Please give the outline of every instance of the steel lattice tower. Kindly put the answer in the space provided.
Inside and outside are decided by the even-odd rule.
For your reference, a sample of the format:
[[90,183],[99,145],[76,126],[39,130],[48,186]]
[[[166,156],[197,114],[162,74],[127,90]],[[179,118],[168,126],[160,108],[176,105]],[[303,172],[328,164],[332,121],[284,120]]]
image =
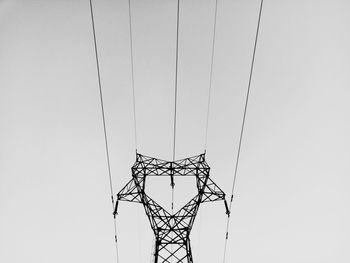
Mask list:
[[[190,241],[190,233],[196,216],[201,203],[221,200],[224,201],[226,213],[229,217],[229,210],[225,198],[225,194],[209,177],[210,168],[205,160],[205,154],[200,155],[172,162],[145,156],[137,153],[135,163],[132,167],[132,178],[121,190],[117,195],[117,200],[114,211],[114,217],[117,213],[118,205],[118,201],[124,201],[142,203],[147,216],[155,236],[154,263],[193,263]],[[193,176],[196,178],[197,194],[177,212],[172,215],[146,194],[145,189],[147,178],[149,176],[169,176],[171,180],[171,186],[174,187],[174,176]]]

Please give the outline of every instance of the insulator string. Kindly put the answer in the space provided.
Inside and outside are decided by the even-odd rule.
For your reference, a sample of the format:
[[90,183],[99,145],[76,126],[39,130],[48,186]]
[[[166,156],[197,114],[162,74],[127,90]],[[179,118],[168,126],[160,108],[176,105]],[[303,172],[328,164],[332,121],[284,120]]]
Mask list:
[[[249,99],[251,84],[254,66],[256,50],[257,45],[260,26],[262,12],[263,6],[263,0],[261,0],[260,5],[257,25],[254,44],[253,52],[250,69],[248,85],[246,96],[245,103],[244,111],[242,121],[238,147],[236,160],[235,165],[234,175],[232,187],[229,208],[230,213],[231,211],[233,201],[234,191],[236,183],[238,167],[239,163],[242,141],[244,130]],[[224,248],[223,263],[225,263],[226,257],[227,244],[228,240],[229,228],[230,220],[231,216],[229,216],[227,220],[226,229],[226,236]]]

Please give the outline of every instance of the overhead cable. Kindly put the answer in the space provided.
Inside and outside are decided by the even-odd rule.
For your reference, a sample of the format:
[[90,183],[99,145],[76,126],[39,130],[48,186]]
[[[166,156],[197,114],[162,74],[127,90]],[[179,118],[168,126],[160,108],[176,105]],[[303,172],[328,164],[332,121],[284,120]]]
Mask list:
[[[105,149],[107,162],[110,191],[112,203],[112,209],[114,209],[114,203],[112,182],[111,169],[109,151],[106,124],[104,106],[101,79],[99,61],[98,51],[96,38],[96,34],[94,18],[93,7],[92,0],[89,0],[90,6],[91,21],[94,44],[95,56],[96,62],[96,66],[98,81],[99,92],[100,100],[100,104],[102,117],[103,129],[104,133]],[[119,255],[118,250],[117,233],[116,220],[114,217],[114,231],[115,243],[116,251],[117,263],[119,263]]]
[[136,112],[136,107],[135,90],[134,71],[134,62],[133,47],[132,28],[132,21],[131,4],[131,0],[128,0],[128,4],[129,22],[129,33],[130,53],[131,73],[132,88],[133,106],[133,110],[134,130],[134,134],[135,146],[136,152],[138,147],[137,135],[137,131]]
[[180,0],[177,0],[177,7],[176,26],[176,46],[175,65],[175,79],[174,98],[174,114],[173,133],[173,161],[175,161],[176,151],[176,132],[177,112],[177,105],[178,77],[178,66],[179,46],[179,26],[180,6]]
[[207,106],[207,111],[206,122],[205,135],[204,150],[206,150],[207,146],[208,129],[209,119],[210,108],[211,96],[213,71],[213,67],[215,48],[216,30],[217,18],[217,14],[218,0],[215,0],[215,8],[214,17],[213,34],[212,41],[211,60],[210,70],[209,85],[208,97]]
[[[232,188],[229,207],[229,211],[231,212],[232,205],[233,201],[233,196],[236,183],[239,161],[241,149],[242,141],[244,130],[247,111],[250,91],[253,72],[255,59],[256,50],[258,39],[259,32],[262,13],[263,4],[263,0],[261,0],[260,5],[257,25],[254,44],[253,53],[251,62],[249,78],[247,91],[246,95],[244,111],[242,121],[238,147],[236,160]],[[227,220],[226,231],[226,237],[225,241],[224,250],[223,263],[225,263],[227,246],[230,220],[230,215]]]
[[[175,52],[176,50],[175,59],[175,68],[174,99],[174,112],[173,133],[173,154],[172,158],[174,162],[175,161],[176,155],[176,134],[177,114],[177,105],[178,85],[178,67],[179,47],[179,28],[180,8],[180,0],[177,0],[177,4],[176,25],[176,45]],[[173,175],[171,178],[171,186],[172,190],[171,197],[171,213],[173,216],[174,212],[174,184]],[[171,244],[171,252],[173,252],[173,247]],[[171,235],[171,238],[173,238],[173,235]],[[171,257],[171,261],[172,263],[172,259]]]

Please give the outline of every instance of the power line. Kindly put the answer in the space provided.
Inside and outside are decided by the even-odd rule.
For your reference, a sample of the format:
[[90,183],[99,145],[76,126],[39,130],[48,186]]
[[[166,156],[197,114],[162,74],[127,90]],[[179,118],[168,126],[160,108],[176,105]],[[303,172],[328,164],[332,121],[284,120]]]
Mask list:
[[[106,126],[105,115],[102,89],[100,71],[98,53],[96,37],[96,33],[95,26],[93,10],[92,0],[89,0],[90,6],[91,21],[94,44],[95,55],[96,63],[96,67],[98,79],[98,83],[100,99],[100,102],[102,117],[104,135],[105,145],[106,156],[107,162],[108,172],[110,191],[112,203],[112,209],[114,209],[114,203],[112,181],[111,171],[110,160],[108,142],[107,131]],[[117,262],[119,262],[118,244],[117,239],[117,233],[116,220],[114,217],[114,230],[115,238],[116,250]]]
[[178,80],[178,64],[179,36],[179,25],[180,5],[180,0],[177,0],[177,11],[176,30],[176,49],[175,68],[175,89],[174,100],[174,113],[173,140],[173,161],[175,160],[176,150],[176,131],[177,111],[177,100]]
[[217,18],[217,14],[218,0],[215,0],[215,4],[214,21],[213,32],[212,43],[211,62],[210,70],[209,89],[208,93],[207,112],[206,127],[205,131],[205,135],[204,150],[206,150],[207,146],[208,129],[209,119],[210,107],[211,97],[212,83],[213,69],[213,65],[215,48],[216,30]]
[[[210,109],[211,97],[212,86],[213,68],[214,57],[215,51],[215,47],[217,18],[218,0],[215,0],[214,16],[213,31],[212,42],[211,57],[210,70],[209,85],[208,96],[207,107],[206,124],[205,133],[204,146],[204,150],[206,153],[207,145],[208,132],[209,120]],[[200,244],[201,240],[200,235],[201,231],[201,227],[202,213],[198,211],[199,217],[199,224],[198,239],[199,245],[198,243],[198,248],[200,248]]]
[[129,32],[130,52],[131,72],[132,87],[133,103],[133,108],[134,128],[134,132],[135,148],[137,152],[138,143],[137,142],[137,131],[136,112],[136,107],[135,94],[134,67],[133,45],[132,30],[132,25],[131,0],[128,0],[128,4],[129,22]]
[[[178,65],[179,45],[179,27],[180,7],[180,0],[177,0],[177,5],[176,26],[176,46],[175,67],[175,78],[174,99],[174,111],[173,142],[173,161],[175,161],[176,153],[176,132],[177,112],[177,100],[178,80]],[[174,212],[174,185],[173,172],[172,170],[171,183],[172,192],[171,195],[171,213],[173,216]],[[173,245],[171,245],[171,253],[173,253]],[[173,234],[171,234],[171,239],[173,239]],[[173,261],[172,257],[171,259],[171,263]]]
[[[229,211],[231,212],[233,197],[236,181],[239,161],[241,148],[244,129],[248,104],[252,78],[254,66],[256,50],[260,25],[261,18],[263,5],[263,0],[261,0],[260,4],[258,20],[255,38],[252,58],[251,63],[249,78],[247,91],[246,96],[244,111],[242,121],[239,142],[239,146],[238,146],[236,162],[235,166],[233,182],[232,186],[231,197],[229,207]],[[225,263],[228,237],[229,226],[230,220],[230,215],[227,220],[226,231],[226,237],[225,241],[224,250],[223,262]]]
[[[180,0],[177,0],[177,6],[176,27],[176,47],[175,68],[175,73],[174,102],[174,112],[173,133],[173,154],[172,158],[174,162],[175,161],[176,153],[176,132],[177,112],[177,100],[178,80],[178,66],[179,36],[179,25],[180,5]],[[171,208],[173,214],[174,204],[174,186],[173,175],[171,178],[172,195],[172,199]]]

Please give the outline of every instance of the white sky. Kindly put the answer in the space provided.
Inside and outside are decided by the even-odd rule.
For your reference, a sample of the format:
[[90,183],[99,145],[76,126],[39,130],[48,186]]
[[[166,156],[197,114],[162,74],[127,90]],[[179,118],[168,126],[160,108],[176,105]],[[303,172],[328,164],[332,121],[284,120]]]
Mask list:
[[[350,262],[350,196],[349,192],[350,114],[350,32],[349,1],[333,0],[265,0],[238,178],[236,197],[233,206],[227,262],[341,263]],[[115,262],[112,219],[98,90],[88,1],[0,0],[0,262]],[[212,169],[211,177],[229,194],[231,185],[259,5],[259,0],[219,0],[212,100],[208,136],[207,160]],[[133,10],[136,100],[139,152],[164,159],[170,159],[172,151],[174,58],[176,0],[132,0]],[[95,14],[114,186],[116,193],[131,177],[130,169],[135,157],[130,73],[127,0],[95,0]],[[210,63],[210,50],[214,5],[214,0],[181,0],[177,157],[182,158],[203,152]],[[137,204],[121,203],[119,209],[118,223],[120,263],[149,262],[152,243],[151,231],[143,211]],[[226,217],[222,203],[204,204],[192,234],[194,260],[198,263],[222,262]],[[171,188],[164,187],[154,195],[167,196]],[[180,196],[180,181],[175,194]]]

